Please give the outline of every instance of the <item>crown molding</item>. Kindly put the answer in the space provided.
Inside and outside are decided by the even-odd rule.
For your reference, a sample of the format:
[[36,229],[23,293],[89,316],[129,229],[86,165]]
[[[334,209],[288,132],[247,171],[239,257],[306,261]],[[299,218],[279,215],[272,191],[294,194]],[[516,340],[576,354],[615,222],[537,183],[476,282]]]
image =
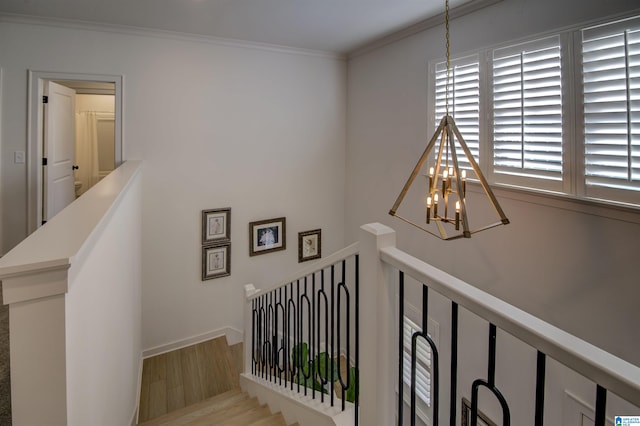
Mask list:
[[[347,59],[352,59],[387,45],[419,33],[442,24],[446,21],[444,12],[440,14],[429,18],[398,31],[391,33],[352,51],[347,55]],[[504,0],[473,0],[450,10],[450,19],[455,19],[493,5]]]
[[193,34],[131,26],[99,23],[87,21],[4,13],[0,12],[0,23],[7,23],[53,27],[89,31],[95,31],[145,37],[151,37],[198,43],[207,43],[221,46],[299,55],[321,57],[342,60],[346,59],[345,55],[333,52],[319,50],[305,49],[272,44],[255,42],[211,36]]

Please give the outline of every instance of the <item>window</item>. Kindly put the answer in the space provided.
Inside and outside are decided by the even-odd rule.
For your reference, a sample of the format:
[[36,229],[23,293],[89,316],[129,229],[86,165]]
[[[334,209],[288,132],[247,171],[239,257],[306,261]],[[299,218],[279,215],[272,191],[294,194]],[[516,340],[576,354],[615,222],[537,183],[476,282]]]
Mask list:
[[[416,348],[417,355],[416,364],[416,398],[418,409],[422,408],[423,413],[431,404],[431,377],[430,373],[431,367],[431,351],[430,347],[424,338],[418,338]],[[408,391],[403,394],[410,399],[411,375],[411,361],[412,339],[413,334],[423,330],[414,322],[406,316],[404,318],[404,330],[403,343],[404,347],[403,358],[403,381],[407,387]]]
[[[449,77],[449,113],[455,120],[457,126],[464,138],[467,145],[477,162],[479,155],[480,140],[479,133],[480,99],[480,80],[478,55],[458,59],[450,63],[451,69]],[[446,91],[447,85],[447,70],[446,61],[436,65],[435,78],[436,103],[435,108],[435,126],[437,127],[447,111],[446,107],[447,103]],[[470,163],[466,160],[466,156],[458,156],[460,168],[472,169]],[[439,141],[434,151],[437,155],[439,145]]]
[[[490,183],[553,191],[575,197],[607,200],[640,206],[640,16],[594,27],[569,30],[542,38],[511,45],[483,50],[474,55],[451,60],[449,83],[449,111],[483,172]],[[446,100],[446,61],[432,64],[435,97],[434,108],[436,127],[445,112]]]
[[602,194],[596,188],[607,188],[615,190],[640,190],[640,19],[636,18],[588,29],[582,30],[582,64],[583,86],[584,128],[584,168],[585,194]]
[[551,38],[521,45],[493,50],[493,172],[556,180],[562,180],[562,100],[560,46],[559,37]]

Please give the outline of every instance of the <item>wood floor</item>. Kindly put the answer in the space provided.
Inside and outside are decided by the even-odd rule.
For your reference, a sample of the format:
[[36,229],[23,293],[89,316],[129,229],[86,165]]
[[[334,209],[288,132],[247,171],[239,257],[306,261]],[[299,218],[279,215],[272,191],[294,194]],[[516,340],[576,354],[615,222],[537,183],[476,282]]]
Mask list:
[[227,346],[226,337],[221,337],[175,351],[145,359],[143,363],[142,383],[140,400],[139,421],[141,423],[197,403],[217,395],[230,391],[239,389],[239,374],[242,369],[242,343],[231,347]]

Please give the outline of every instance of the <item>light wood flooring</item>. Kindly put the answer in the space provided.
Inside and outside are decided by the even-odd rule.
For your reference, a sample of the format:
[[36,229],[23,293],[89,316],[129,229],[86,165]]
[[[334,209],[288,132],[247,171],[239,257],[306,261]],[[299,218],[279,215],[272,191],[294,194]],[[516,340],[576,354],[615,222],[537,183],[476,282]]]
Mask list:
[[184,408],[221,394],[239,389],[239,374],[242,369],[242,343],[231,347],[227,345],[226,337],[221,337],[178,350],[145,359],[143,363],[143,369],[139,413],[139,423],[147,421]]

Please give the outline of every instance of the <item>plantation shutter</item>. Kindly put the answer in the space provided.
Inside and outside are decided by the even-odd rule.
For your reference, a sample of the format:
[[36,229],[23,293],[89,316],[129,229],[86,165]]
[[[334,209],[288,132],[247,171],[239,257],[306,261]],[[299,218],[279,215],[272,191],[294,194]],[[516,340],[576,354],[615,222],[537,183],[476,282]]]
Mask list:
[[[430,406],[431,390],[431,378],[430,374],[431,364],[431,349],[423,337],[418,337],[416,348],[417,353],[416,372],[416,396],[420,399],[428,406]],[[413,334],[421,331],[418,325],[405,316],[404,319],[404,330],[403,343],[404,347],[403,356],[403,382],[409,386],[411,385],[411,360],[412,338]]]
[[493,162],[494,172],[498,174],[517,175],[531,178],[561,181],[563,164],[562,141],[562,99],[560,38],[556,36],[515,46],[493,50]]
[[613,24],[587,29],[582,32],[583,75],[585,181],[586,187],[600,187],[639,191],[640,187],[640,18],[635,18]]
[[[475,55],[450,61],[449,92],[449,115],[453,117],[460,132],[476,161],[479,162],[479,142],[480,76],[478,55]],[[435,127],[437,127],[446,113],[447,62],[436,63],[435,72],[435,90],[436,94],[435,109]],[[461,150],[457,151],[460,168],[471,170],[471,166]],[[434,158],[437,154],[439,141],[435,151]],[[451,154],[448,159],[451,160]]]

